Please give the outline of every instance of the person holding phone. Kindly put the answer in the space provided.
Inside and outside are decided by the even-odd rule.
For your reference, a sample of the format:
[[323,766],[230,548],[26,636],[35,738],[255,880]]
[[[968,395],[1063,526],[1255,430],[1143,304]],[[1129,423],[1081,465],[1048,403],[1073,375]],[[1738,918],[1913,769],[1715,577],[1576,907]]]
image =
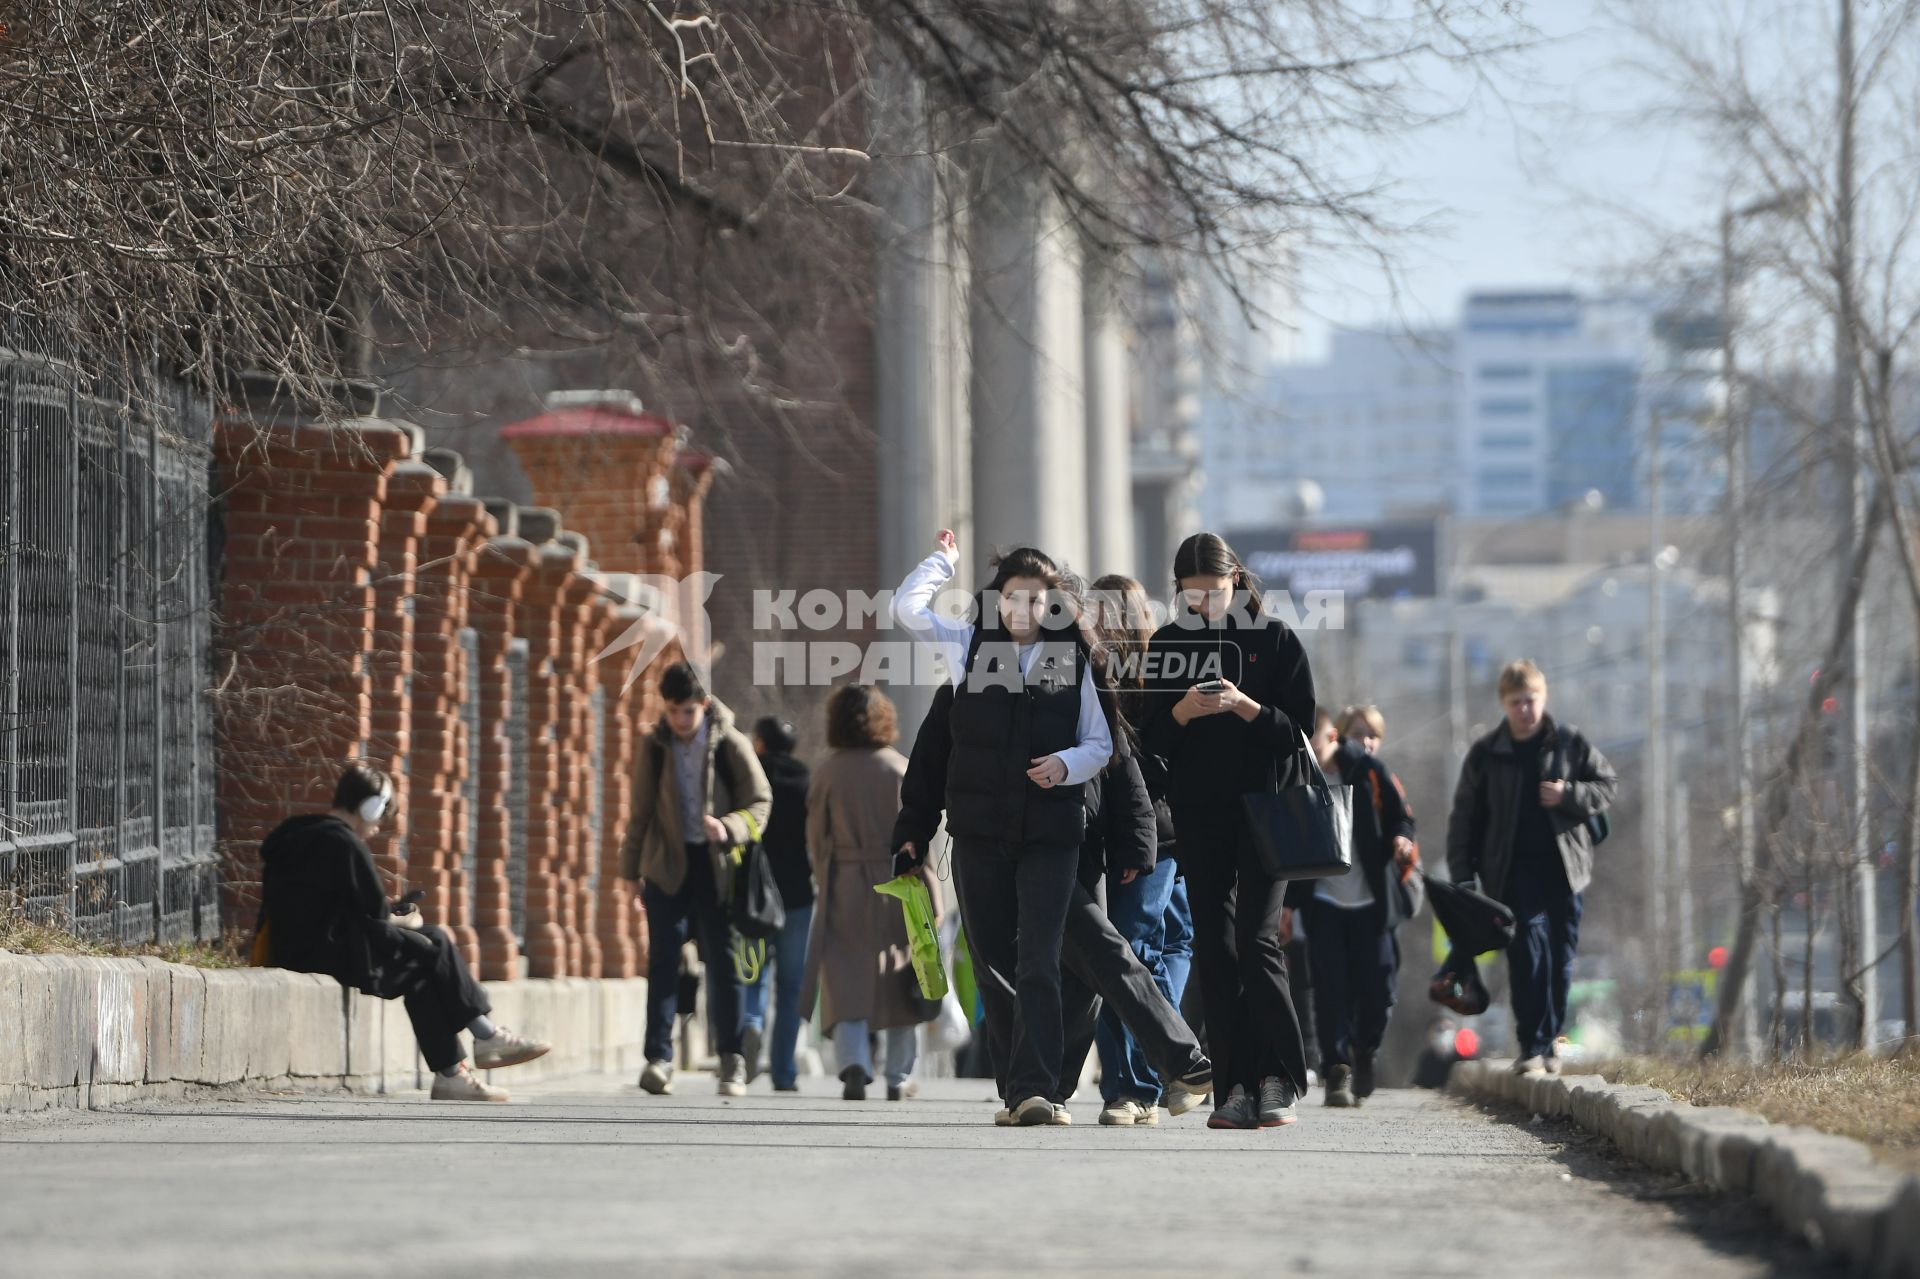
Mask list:
[[328,811],[291,817],[275,828],[261,845],[263,907],[258,950],[272,967],[331,975],[342,984],[382,999],[403,998],[422,1056],[434,1073],[432,1099],[506,1102],[508,1093],[473,1076],[458,1034],[464,1029],[474,1036],[474,1068],[499,1069],[533,1060],[549,1052],[551,1045],[520,1036],[490,1020],[491,1005],[447,933],[425,922],[415,904],[423,894],[415,890],[394,903],[387,901],[367,839],[376,831],[394,796],[391,780],[381,771],[357,763],[341,773]]
[[959,553],[953,533],[941,530],[935,552],[909,573],[894,596],[893,617],[907,632],[945,657],[954,687],[951,755],[946,775],[946,814],[954,845],[955,882],[970,943],[984,965],[1012,976],[1020,1020],[1005,1066],[1010,1117],[1016,1126],[1052,1125],[1065,1043],[1059,957],[1086,825],[1084,785],[1109,765],[1116,737],[1073,607],[1061,594],[1062,572],[1038,549],[1022,547],[994,559],[992,579],[977,600],[977,621],[957,621],[935,613],[933,601],[953,576]]
[[1148,643],[1151,705],[1143,735],[1146,750],[1168,762],[1167,793],[1188,885],[1195,937],[1194,956],[1216,1085],[1210,1127],[1232,1129],[1279,1127],[1296,1121],[1295,1100],[1305,1092],[1307,1066],[1301,1028],[1290,993],[1282,935],[1312,890],[1308,880],[1292,885],[1270,879],[1257,858],[1242,799],[1247,793],[1306,783],[1312,762],[1304,743],[1316,710],[1312,676],[1304,649],[1290,627],[1264,615],[1257,582],[1225,541],[1210,532],[1189,536],[1176,551],[1172,575],[1179,594],[1174,616]]

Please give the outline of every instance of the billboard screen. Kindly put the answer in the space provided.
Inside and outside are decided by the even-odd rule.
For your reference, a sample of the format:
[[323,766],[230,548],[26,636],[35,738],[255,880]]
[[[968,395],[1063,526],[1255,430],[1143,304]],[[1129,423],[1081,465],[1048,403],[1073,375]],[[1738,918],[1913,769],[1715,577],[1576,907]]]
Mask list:
[[1270,588],[1284,588],[1297,598],[1307,591],[1343,591],[1349,600],[1431,597],[1437,594],[1437,528],[1433,522],[1388,524],[1241,529],[1227,537],[1246,565]]

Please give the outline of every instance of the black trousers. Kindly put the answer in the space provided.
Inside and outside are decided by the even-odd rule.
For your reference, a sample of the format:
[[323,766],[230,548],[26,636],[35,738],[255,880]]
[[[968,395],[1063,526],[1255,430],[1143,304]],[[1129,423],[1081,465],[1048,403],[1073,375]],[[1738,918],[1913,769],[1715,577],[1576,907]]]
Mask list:
[[1378,1054],[1393,1006],[1399,958],[1397,938],[1385,922],[1385,911],[1378,903],[1358,909],[1343,908],[1315,898],[1305,910],[1314,977],[1313,1001],[1323,1075],[1335,1065],[1355,1065]]
[[1108,916],[1103,902],[1105,879],[1103,874],[1092,887],[1077,882],[1068,914],[1062,956],[1066,1039],[1056,1101],[1064,1102],[1076,1086],[1094,1039],[1102,1003],[1111,1008],[1134,1038],[1151,1068],[1163,1082],[1186,1075],[1207,1060],[1196,1036]]
[[1215,1082],[1215,1105],[1223,1104],[1233,1085],[1255,1091],[1263,1077],[1278,1076],[1289,1079],[1297,1092],[1304,1092],[1307,1065],[1301,1027],[1290,992],[1287,963],[1278,932],[1288,884],[1270,879],[1260,865],[1243,820],[1208,820],[1212,814],[1175,814],[1195,933],[1194,969],[1201,991]]
[[492,1009],[484,991],[471,974],[451,938],[438,927],[428,926],[416,931],[386,925],[379,945],[384,952],[380,978],[372,992],[383,999],[402,998],[421,1052],[429,1068],[437,1072],[452,1068],[466,1057],[458,1033]]
[[991,1047],[1002,1096],[1010,1106],[1033,1096],[1051,1099],[1056,1095],[1065,1037],[1062,1005],[1061,950],[1066,919],[1076,882],[1079,848],[1005,844],[997,841],[955,838],[953,858],[956,891],[976,966],[1011,977],[1011,999],[990,980],[981,981]]

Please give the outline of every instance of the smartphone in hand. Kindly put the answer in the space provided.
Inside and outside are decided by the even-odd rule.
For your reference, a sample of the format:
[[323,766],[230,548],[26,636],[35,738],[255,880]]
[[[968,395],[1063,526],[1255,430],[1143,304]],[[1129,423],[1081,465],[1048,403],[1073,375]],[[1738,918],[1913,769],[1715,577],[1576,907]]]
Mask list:
[[919,867],[921,859],[913,846],[909,845],[896,851],[892,860],[891,870],[895,877],[914,872]]
[[1223,680],[1217,679],[1210,679],[1199,683],[1195,686],[1202,694],[1217,694],[1223,692],[1225,685]]

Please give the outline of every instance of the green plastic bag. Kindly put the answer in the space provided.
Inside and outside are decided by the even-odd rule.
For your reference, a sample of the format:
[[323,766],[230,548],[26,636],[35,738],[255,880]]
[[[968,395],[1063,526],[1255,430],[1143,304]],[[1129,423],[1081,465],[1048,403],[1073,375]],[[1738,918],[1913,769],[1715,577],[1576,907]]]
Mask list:
[[952,981],[955,995],[967,1017],[970,1025],[977,1024],[978,990],[969,943],[963,926],[957,932],[953,950]]
[[917,874],[907,873],[875,886],[874,892],[899,898],[902,904],[914,972],[922,995],[926,1000],[937,1001],[943,999],[948,990],[948,983],[941,957],[930,894],[923,879]]

